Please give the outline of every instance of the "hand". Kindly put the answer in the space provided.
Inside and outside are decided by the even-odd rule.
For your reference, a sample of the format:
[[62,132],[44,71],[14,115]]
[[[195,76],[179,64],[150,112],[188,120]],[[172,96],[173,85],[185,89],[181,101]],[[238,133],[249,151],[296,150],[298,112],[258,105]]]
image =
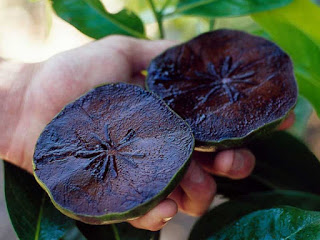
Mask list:
[[[35,64],[13,64],[11,70],[0,65],[0,99],[2,103],[0,111],[5,113],[0,116],[2,138],[0,140],[0,157],[5,159],[27,170],[32,172],[32,158],[35,144],[42,130],[65,105],[74,100],[92,88],[103,83],[125,82],[143,85],[144,79],[140,71],[146,69],[151,59],[175,43],[168,41],[152,41],[138,40],[126,37],[112,36],[76,49],[59,54],[44,62]],[[213,199],[216,189],[216,184],[210,173],[235,179],[239,179],[249,176],[254,166],[255,158],[247,149],[223,151],[217,154],[195,152],[190,168],[177,188],[169,197],[145,215],[129,222],[135,227],[153,230],[158,230],[180,210],[191,215],[198,216],[204,213],[208,208]],[[292,115],[281,127],[288,127],[293,121]],[[11,77],[8,79],[8,71]]]

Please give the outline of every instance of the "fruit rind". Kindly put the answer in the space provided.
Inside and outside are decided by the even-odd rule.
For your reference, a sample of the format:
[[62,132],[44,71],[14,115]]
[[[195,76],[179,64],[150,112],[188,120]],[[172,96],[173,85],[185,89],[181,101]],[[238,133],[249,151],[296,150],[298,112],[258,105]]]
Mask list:
[[279,126],[288,116],[292,111],[295,108],[293,107],[284,117],[276,120],[267,124],[266,125],[256,129],[246,135],[242,137],[236,138],[232,138],[223,140],[216,142],[209,142],[211,141],[206,142],[198,141],[196,139],[196,145],[195,150],[203,152],[214,152],[218,150],[222,150],[227,149],[240,147],[244,146],[251,141],[252,141],[257,138],[262,137],[263,137],[269,134]]
[[173,176],[171,180],[168,184],[166,188],[162,190],[159,194],[155,196],[147,202],[137,207],[125,212],[119,213],[113,213],[105,215],[98,216],[82,215],[77,215],[65,208],[55,202],[53,197],[49,189],[45,185],[37,176],[34,172],[35,179],[39,184],[46,192],[50,198],[53,204],[60,212],[69,217],[89,224],[99,225],[117,223],[130,220],[135,219],[142,216],[150,210],[156,206],[170,194],[175,188],[179,183],[183,177],[189,166],[191,161],[192,154],[191,152],[188,159],[185,163],[180,169],[180,171]]
[[[192,134],[192,131],[189,125],[179,116],[171,109],[167,105],[164,101],[160,99],[157,95],[151,92],[146,92],[158,101],[161,105],[165,107],[182,123],[182,122],[188,130],[190,139],[190,146],[186,147],[186,151],[188,151],[188,154],[186,154],[186,161],[181,165],[179,169],[171,178],[166,187],[162,189],[159,193],[151,198],[147,201],[127,211],[121,212],[113,212],[108,214],[102,215],[96,215],[76,214],[68,209],[62,206],[55,201],[53,195],[49,189],[41,179],[37,176],[36,171],[36,167],[35,160],[33,160],[33,164],[34,174],[35,178],[42,188],[46,191],[56,208],[64,214],[74,219],[79,220],[86,223],[93,224],[104,224],[120,222],[126,221],[132,219],[139,217],[143,215],[155,206],[169,195],[179,183],[187,169],[190,163],[191,157],[195,144],[195,140]],[[105,84],[108,85],[112,85],[125,84],[123,83],[119,83],[115,84]]]
[[[171,47],[153,59],[148,69],[148,75],[145,81],[146,89],[156,92],[160,97],[164,98],[171,107],[190,124],[193,129],[196,140],[196,146],[194,150],[208,152],[242,146],[255,137],[262,136],[274,129],[282,122],[295,106],[297,101],[297,86],[293,72],[292,62],[289,56],[273,43],[263,38],[238,31],[232,30],[222,29],[213,32],[205,33],[185,43]],[[240,66],[240,74],[242,70],[241,63],[245,66],[253,66],[253,69],[247,68],[247,71],[258,74],[249,77],[256,81],[258,85],[267,82],[269,89],[263,86],[263,91],[257,88],[259,93],[262,93],[262,100],[266,103],[273,103],[275,109],[268,115],[263,113],[269,111],[270,106],[265,104],[266,110],[262,107],[256,107],[259,111],[255,117],[257,121],[253,121],[254,125],[246,125],[243,121],[239,121],[240,131],[236,134],[238,128],[228,128],[223,119],[227,120],[232,119],[232,111],[237,112],[237,117],[232,120],[233,125],[238,127],[236,119],[241,119],[241,115],[238,114],[241,109],[241,107],[233,107],[232,105],[243,106],[242,108],[246,108],[246,103],[231,103],[232,106],[226,114],[219,114],[226,108],[217,109],[213,108],[213,116],[220,122],[217,129],[208,123],[213,119],[211,115],[207,115],[206,108],[200,110],[198,114],[205,117],[206,124],[198,127],[198,120],[195,116],[198,112],[192,108],[188,108],[183,106],[193,106],[194,97],[200,99],[204,99],[203,95],[196,95],[200,92],[205,91],[204,83],[198,80],[196,76],[201,76],[203,69],[208,69],[208,74],[211,73],[207,63],[212,64],[212,72],[222,78],[233,78],[233,75],[223,75],[222,70],[217,69],[217,63],[225,58],[225,60],[230,56],[231,61],[229,67],[233,69],[231,74],[238,74],[232,64]],[[239,36],[242,44],[247,35],[248,39],[256,50],[247,49],[246,46],[241,46],[241,54],[233,52],[236,40]],[[219,57],[215,57],[209,58],[210,53],[212,57],[213,50],[206,52],[209,44],[214,50],[216,45],[225,50],[216,52]],[[254,112],[251,102],[259,99],[255,97],[257,93],[255,90],[251,92],[249,113]],[[210,134],[202,132],[207,129],[207,125],[215,130]],[[219,38],[218,42],[204,43],[206,37],[211,40]],[[259,78],[260,67],[268,74]],[[249,65],[257,59],[261,60],[261,65]],[[279,95],[280,89],[287,88],[284,97]],[[225,38],[230,42],[230,47],[220,41]],[[275,94],[271,94],[269,99],[265,98],[268,96],[267,91],[273,92],[275,86]],[[226,130],[223,135],[219,129],[224,128],[225,126]],[[279,63],[274,64],[274,59],[279,59]],[[245,56],[239,60],[234,56]],[[187,59],[194,59],[192,63],[188,63]],[[220,37],[214,37],[210,34],[218,34]],[[189,96],[190,89],[195,89],[190,96]],[[271,66],[264,67],[268,62]],[[186,105],[190,98],[191,104]],[[267,56],[266,61],[262,56]],[[280,104],[283,110],[279,110]],[[216,131],[221,135],[215,135]],[[253,55],[256,54],[261,52],[261,55]],[[200,52],[206,55],[201,56]],[[200,45],[199,41],[205,45]],[[184,80],[187,84],[182,84]],[[180,90],[183,94],[179,95]],[[239,62],[233,62],[234,59]],[[202,87],[200,91],[198,86]],[[215,121],[211,121],[213,125]],[[245,128],[241,128],[244,124]],[[181,105],[183,110],[180,110]]]
[[[261,136],[267,135],[278,127],[288,116],[293,110],[295,107],[297,102],[297,98],[295,103],[294,105],[288,112],[284,117],[277,119],[272,122],[268,123],[267,124],[248,133],[244,136],[241,136],[237,138],[223,139],[220,141],[202,141],[195,139],[195,150],[201,152],[214,152],[227,149],[240,147],[245,145],[252,140]],[[147,81],[146,77],[145,83],[146,89],[151,92],[151,91],[148,87]]]

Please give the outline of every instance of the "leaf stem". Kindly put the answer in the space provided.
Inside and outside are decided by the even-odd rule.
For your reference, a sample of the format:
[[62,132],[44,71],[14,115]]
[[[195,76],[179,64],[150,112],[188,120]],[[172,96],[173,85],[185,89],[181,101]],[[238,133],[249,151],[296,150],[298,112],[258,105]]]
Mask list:
[[165,35],[164,34],[162,18],[162,15],[161,10],[159,13],[157,10],[153,1],[154,0],[148,0],[148,2],[151,8],[158,25],[160,37],[162,39],[164,39]]
[[158,12],[162,14],[171,2],[171,0],[166,0],[166,1],[163,5],[160,11]]
[[210,31],[214,30],[215,24],[215,20],[216,19],[213,18],[209,19],[209,31]]
[[165,17],[171,17],[185,11],[192,10],[193,8],[200,7],[204,5],[212,3],[218,0],[203,0],[201,1],[196,1],[192,3],[180,6],[178,4],[178,6],[175,10],[164,15],[162,16]]
[[259,182],[272,190],[278,190],[279,188],[273,184],[264,179],[257,175],[253,174],[251,174],[250,177],[251,178]]
[[118,230],[115,224],[111,224],[112,229],[114,233],[114,236],[116,240],[121,240]]
[[38,240],[40,236],[41,224],[41,220],[43,216],[42,217],[43,213],[44,204],[46,197],[46,196],[44,193],[41,201],[41,203],[40,210],[38,216],[36,229],[34,239],[37,240]]
[[154,232],[154,233],[150,240],[159,240],[160,238],[160,230],[156,232]]

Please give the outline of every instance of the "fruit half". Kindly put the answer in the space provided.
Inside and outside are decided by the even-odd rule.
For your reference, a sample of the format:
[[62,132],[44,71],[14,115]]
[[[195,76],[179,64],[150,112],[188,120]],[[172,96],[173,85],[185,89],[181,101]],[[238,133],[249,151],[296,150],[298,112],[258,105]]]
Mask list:
[[219,30],[203,34],[183,44],[171,48],[155,58],[150,64],[146,81],[147,89],[154,92],[167,102],[170,107],[189,123],[193,130],[196,141],[196,150],[212,151],[216,148],[228,148],[243,145],[249,138],[274,128],[283,120],[295,105],[297,98],[297,85],[294,77],[292,63],[288,55],[273,43],[260,37],[254,36],[243,32],[231,30]]
[[124,221],[138,217],[144,214],[167,196],[177,185],[181,179],[188,165],[194,146],[194,139],[190,127],[161,100],[155,95],[137,86],[120,83],[101,86],[89,92],[64,108],[46,127],[39,138],[36,147],[33,160],[35,177],[42,187],[46,190],[55,206],[62,212],[68,216],[81,221],[92,224],[101,224]]

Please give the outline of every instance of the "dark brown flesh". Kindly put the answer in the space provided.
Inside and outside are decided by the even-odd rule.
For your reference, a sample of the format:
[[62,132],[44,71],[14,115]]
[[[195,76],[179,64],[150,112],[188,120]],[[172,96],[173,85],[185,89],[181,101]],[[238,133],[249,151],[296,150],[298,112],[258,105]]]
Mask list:
[[170,182],[180,169],[188,160],[193,149],[193,137],[189,126],[179,117],[166,106],[162,100],[137,86],[122,84],[112,84],[103,86],[95,89],[69,105],[45,128],[38,141],[34,155],[35,173],[50,192],[54,201],[63,208],[77,215],[101,216],[112,213],[121,213],[134,208],[148,201],[160,193]]
[[154,92],[167,102],[170,107],[189,123],[193,130],[197,142],[214,144],[230,139],[240,139],[259,129],[284,117],[295,105],[297,98],[297,87],[290,58],[278,47],[273,43],[262,38],[250,35],[244,32],[229,30],[220,30],[204,34],[190,41],[167,50],[152,61],[149,67],[146,83],[149,90]]

